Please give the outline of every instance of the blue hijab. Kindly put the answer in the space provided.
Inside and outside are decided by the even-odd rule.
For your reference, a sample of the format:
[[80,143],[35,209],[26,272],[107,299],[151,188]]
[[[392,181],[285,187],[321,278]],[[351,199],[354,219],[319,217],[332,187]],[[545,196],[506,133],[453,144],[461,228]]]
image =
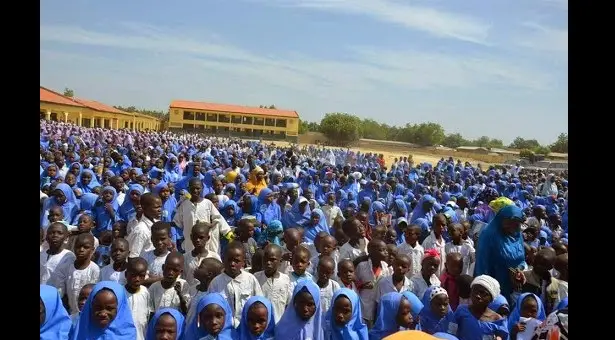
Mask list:
[[232,326],[232,322],[233,314],[229,305],[225,298],[220,293],[209,293],[199,299],[195,316],[191,323],[187,326],[184,340],[198,340],[209,335],[202,324],[199,328],[199,315],[208,305],[215,304],[221,307],[225,313],[225,318],[223,327],[217,337],[217,340],[233,340],[234,336],[234,330]]
[[506,297],[501,294],[500,293],[488,306],[488,308],[497,313],[500,308],[505,305],[509,306],[508,299],[507,301]]
[[500,209],[492,221],[480,232],[478,243],[474,277],[485,274],[491,276],[501,283],[501,294],[508,297],[512,292],[512,286],[509,274],[509,268],[519,268],[525,266],[525,256],[523,240],[520,230],[516,231],[513,235],[506,235],[501,232],[502,224],[504,219],[523,219],[523,211],[515,205],[509,205]]
[[136,210],[130,198],[131,192],[135,191],[139,193],[139,195],[143,195],[145,189],[139,184],[131,184],[127,192],[126,197],[123,202],[119,209],[119,215],[121,220],[128,222],[132,220],[132,219],[136,217]]
[[[80,314],[79,320],[71,337],[71,340],[105,340],[109,339],[118,340],[135,340],[137,335],[130,308],[124,287],[117,282],[107,281],[101,281],[95,285],[90,294],[83,309]],[[93,301],[97,294],[104,289],[112,291],[116,297],[117,301],[117,313],[115,318],[104,328],[99,328],[92,319],[93,313],[92,307]]]
[[413,292],[409,291],[406,291],[401,294],[408,299],[411,305],[411,312],[413,319],[418,320],[419,315],[421,311],[424,307],[424,305],[422,302]]
[[48,212],[52,207],[57,206],[61,207],[64,215],[63,220],[67,223],[71,223],[74,218],[77,214],[79,209],[79,205],[76,198],[74,193],[70,186],[64,183],[60,183],[55,186],[54,192],[59,190],[63,193],[66,198],[66,200],[63,204],[59,204],[55,196],[50,197],[50,199],[45,200],[43,212],[44,212],[41,217],[41,225],[45,226],[50,222],[47,220]]
[[[359,296],[354,291],[347,288],[338,289],[333,296],[331,306],[327,312],[325,317],[331,333],[331,340],[368,340],[368,329],[362,320],[361,305]],[[337,298],[343,296],[350,300],[352,307],[352,315],[348,323],[341,327],[336,324],[335,319],[335,315],[333,315],[333,306]]]
[[[166,201],[162,202],[162,209],[160,221],[171,223],[173,219],[177,205],[177,201],[174,196],[170,195]],[[164,189],[169,189],[169,186],[167,182],[161,182],[155,186],[152,191],[153,194],[160,196],[160,192]]]
[[282,220],[282,214],[280,206],[274,201],[268,204],[265,200],[268,196],[273,194],[272,190],[268,188],[264,188],[259,192],[258,199],[258,205],[260,212],[262,216],[262,221],[265,225],[269,225],[270,222],[274,220]]
[[379,340],[396,332],[400,329],[400,327],[397,322],[397,318],[399,307],[403,297],[402,293],[392,292],[382,296],[379,303],[377,317],[374,327],[369,332],[369,340]]
[[145,340],[156,340],[156,325],[160,317],[165,314],[169,314],[175,319],[176,325],[176,336],[174,340],[183,340],[184,321],[184,317],[178,310],[171,308],[162,308],[155,312],[148,325]]
[[537,303],[538,310],[536,319],[543,321],[546,319],[546,314],[544,306],[540,298],[532,293],[523,293],[518,297],[514,308],[508,318],[508,325],[510,331],[519,321],[521,316],[520,314],[523,301],[529,296],[533,296]]
[[[76,186],[85,194],[86,193],[91,193],[96,187],[101,186],[95,174],[92,170],[88,169],[83,169],[80,173],[80,174],[78,178]],[[82,181],[83,174],[84,174],[87,173],[91,176],[91,180],[89,184],[85,185]]]
[[431,223],[433,217],[437,214],[433,206],[429,211],[425,212],[422,205],[426,202],[430,202],[437,203],[435,198],[430,195],[424,195],[418,200],[417,204],[412,213],[411,219],[410,219],[409,223],[413,223],[416,219],[421,218],[425,219]]
[[[314,340],[324,340],[322,320],[322,314],[320,300],[320,288],[310,279],[302,279],[297,282],[293,292],[292,303],[287,306],[285,311],[280,320],[276,326],[276,339],[293,340],[299,340],[307,338]],[[310,320],[304,321],[297,315],[294,304],[294,300],[298,294],[305,291],[309,293],[313,297],[316,308],[314,315]]]
[[[290,228],[294,228],[299,227],[303,228],[306,224],[310,222],[311,216],[311,212],[308,200],[302,196],[299,196],[295,201],[292,206],[290,210],[285,212],[283,218],[283,224],[285,229]],[[308,203],[303,213],[300,212],[300,204],[304,202]]]
[[[253,296],[248,299],[243,308],[242,313],[241,321],[239,326],[237,330],[238,340],[266,340],[274,337],[275,323],[275,318],[273,308],[271,302],[267,298],[260,296]],[[248,314],[249,310],[253,304],[258,302],[262,303],[268,311],[268,319],[267,324],[264,331],[261,335],[257,336],[253,335],[250,331],[248,323]]]
[[327,220],[322,210],[320,209],[315,209],[311,212],[311,216],[318,216],[319,220],[318,224],[314,225],[310,217],[310,222],[305,225],[304,229],[303,238],[304,242],[313,243],[317,234],[323,231],[329,233],[329,228],[327,224]]
[[60,297],[57,288],[47,285],[40,285],[40,298],[45,307],[45,318],[42,325],[40,327],[40,340],[48,340],[67,339],[72,323],[70,318],[66,310],[63,305]]
[[86,214],[92,217],[94,221],[94,216],[93,209],[94,211],[94,206],[99,196],[93,193],[86,193],[81,196],[80,203],[80,209],[81,213],[75,216],[72,222],[73,225],[78,225],[78,220],[82,214]]
[[454,321],[454,314],[452,310],[449,305],[445,316],[441,318],[433,313],[431,309],[431,294],[434,289],[442,289],[441,287],[433,286],[428,288],[423,296],[423,302],[424,307],[419,314],[419,318],[420,322],[421,330],[429,334],[433,334],[439,332],[447,332],[449,324]]

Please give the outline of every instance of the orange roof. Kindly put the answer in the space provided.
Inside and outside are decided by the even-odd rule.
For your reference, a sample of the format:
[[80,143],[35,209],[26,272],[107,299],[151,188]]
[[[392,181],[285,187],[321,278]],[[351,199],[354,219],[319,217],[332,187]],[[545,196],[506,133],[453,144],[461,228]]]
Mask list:
[[133,114],[118,109],[112,106],[107,105],[96,101],[77,98],[74,98],[75,101],[89,108],[97,111],[113,113],[128,115],[132,115]]
[[179,100],[173,100],[170,105],[171,108],[189,109],[208,111],[237,113],[257,115],[283,117],[294,118],[298,118],[298,115],[296,111],[263,108],[243,106],[238,105],[220,104]]
[[40,85],[40,102],[47,102],[56,104],[74,106],[79,107],[83,107],[85,106],[68,97],[62,95],[56,92],[46,88]]

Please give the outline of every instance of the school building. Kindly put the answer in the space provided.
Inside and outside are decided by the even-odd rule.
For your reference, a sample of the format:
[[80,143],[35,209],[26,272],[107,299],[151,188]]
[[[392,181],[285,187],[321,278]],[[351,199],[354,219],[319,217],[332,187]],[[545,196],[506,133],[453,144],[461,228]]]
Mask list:
[[96,101],[78,98],[72,98],[63,95],[50,89],[40,86],[40,119],[67,122],[86,127],[99,127],[111,129],[152,130],[160,130],[163,124],[158,118],[139,113],[131,113],[120,110],[113,107]]
[[272,140],[284,140],[296,143],[298,139],[299,117],[296,111],[263,108],[179,100],[171,101],[169,113],[169,129],[174,130],[181,130],[225,137],[233,137]]

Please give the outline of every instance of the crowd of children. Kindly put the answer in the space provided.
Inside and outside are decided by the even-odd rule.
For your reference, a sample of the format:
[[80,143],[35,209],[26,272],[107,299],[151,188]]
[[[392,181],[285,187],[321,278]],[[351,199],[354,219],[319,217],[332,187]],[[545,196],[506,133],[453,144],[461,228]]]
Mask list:
[[514,340],[567,339],[568,284],[567,179],[517,167],[512,170],[479,167],[443,159],[437,164],[415,164],[406,156],[383,168],[380,156],[341,150],[309,148],[280,149],[263,143],[211,138],[198,135],[81,128],[69,124],[41,121],[40,328],[41,339],[193,340],[260,339],[308,340],[350,339],[379,340],[410,330],[442,339],[481,340],[491,339]]

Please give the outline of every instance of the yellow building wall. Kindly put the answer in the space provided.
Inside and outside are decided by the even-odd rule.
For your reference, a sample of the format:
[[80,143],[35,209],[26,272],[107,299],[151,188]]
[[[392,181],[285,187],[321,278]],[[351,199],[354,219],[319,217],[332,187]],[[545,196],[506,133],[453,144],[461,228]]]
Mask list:
[[141,131],[146,129],[159,131],[162,123],[154,117],[144,116],[138,116],[131,114],[122,114],[98,111],[85,107],[77,107],[41,102],[40,104],[41,118],[48,119],[52,119],[54,112],[57,121],[70,122],[80,126],[91,127],[103,127],[115,129],[121,129],[126,128]]
[[[230,129],[240,129],[240,131],[244,131],[247,129],[280,132],[285,132],[287,136],[298,137],[299,122],[298,118],[283,117],[255,115],[237,113],[214,111],[207,111],[188,109],[170,108],[169,127],[181,129],[184,124],[193,124],[197,126],[208,126],[220,128],[221,127],[226,127]],[[263,125],[259,125],[238,123],[232,123],[232,116],[247,117],[251,117],[253,122],[255,118],[259,119],[263,119]],[[286,127],[268,126],[264,125],[264,119],[281,119],[286,120]],[[207,114],[216,114],[219,121],[219,114],[228,115],[230,120],[229,122],[207,121]],[[184,111],[195,113],[194,120],[184,119]],[[204,120],[198,119],[196,113],[200,113],[204,114]]]

